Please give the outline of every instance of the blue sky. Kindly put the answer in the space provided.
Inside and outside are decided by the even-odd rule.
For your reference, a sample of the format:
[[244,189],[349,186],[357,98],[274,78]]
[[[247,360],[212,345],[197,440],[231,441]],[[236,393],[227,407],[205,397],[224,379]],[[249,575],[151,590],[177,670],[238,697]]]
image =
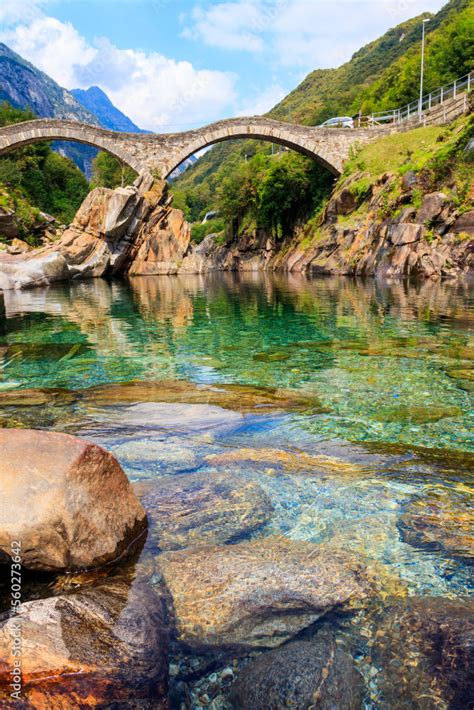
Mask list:
[[312,69],[338,66],[348,60],[354,51],[400,22],[426,11],[435,12],[444,4],[443,0],[261,0],[0,0],[0,39],[67,88],[101,86],[116,105],[142,127],[160,131],[181,130],[237,114],[257,114],[268,110],[301,81]]

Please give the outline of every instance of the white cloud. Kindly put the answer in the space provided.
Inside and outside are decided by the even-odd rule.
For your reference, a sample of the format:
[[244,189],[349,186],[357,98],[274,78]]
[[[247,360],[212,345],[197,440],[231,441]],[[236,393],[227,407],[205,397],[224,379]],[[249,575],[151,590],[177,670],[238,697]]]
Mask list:
[[376,38],[393,26],[425,11],[438,11],[446,0],[337,0],[235,0],[231,1],[196,5],[189,17],[184,17],[185,27],[183,37],[193,38],[210,46],[231,50],[262,53],[265,48],[268,61],[285,66],[302,67],[309,69],[336,66],[348,60],[352,54],[364,44]]
[[63,23],[52,17],[43,16],[35,19],[29,24],[20,24],[7,33],[5,40],[9,46],[55,79],[62,86],[72,89],[78,68],[86,66],[96,58],[97,50],[87,44],[70,23]]
[[35,2],[35,12],[30,21],[7,27],[5,22],[0,33],[0,40],[41,69],[66,88],[86,88],[97,83],[108,95],[112,102],[140,126],[154,130],[180,130],[233,112],[231,108],[236,98],[235,86],[236,78],[232,73],[195,68],[190,62],[170,59],[157,52],[143,52],[130,49],[120,49],[105,38],[99,38],[91,44],[84,39],[72,25],[42,14]]
[[7,26],[13,25],[20,21],[24,22],[28,22],[39,16],[41,13],[41,6],[44,5],[46,0],[3,0],[0,4],[0,25]]
[[219,3],[205,7],[196,6],[191,13],[190,23],[184,29],[182,36],[186,38],[193,38],[210,46],[228,50],[238,50],[252,52],[261,52],[264,48],[264,40],[260,35],[265,29],[277,9],[281,4],[280,0],[273,3],[263,0],[239,0]]
[[279,84],[272,84],[253,99],[246,101],[236,113],[236,115],[247,116],[261,115],[267,112],[283,99],[288,92]]

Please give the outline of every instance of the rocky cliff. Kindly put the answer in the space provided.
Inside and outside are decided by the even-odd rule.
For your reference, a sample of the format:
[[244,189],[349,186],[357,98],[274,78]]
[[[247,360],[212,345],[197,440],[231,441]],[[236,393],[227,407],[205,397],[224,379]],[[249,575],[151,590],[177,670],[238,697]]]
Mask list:
[[[401,207],[397,216],[380,219],[376,213],[390,185],[390,177],[385,176],[375,188],[363,215],[358,215],[355,199],[348,188],[344,187],[332,197],[327,205],[318,227],[308,226],[296,230],[293,237],[280,243],[259,230],[243,235],[235,242],[226,247],[218,246],[211,234],[183,261],[182,270],[205,271],[216,269],[273,270],[397,278],[416,276],[435,278],[443,277],[454,278],[467,274],[474,266],[474,209],[461,213],[445,193],[437,191],[423,195],[419,209],[412,206]],[[407,186],[407,191],[402,197],[406,201],[411,187]]]
[[162,274],[177,273],[190,242],[190,229],[180,211],[171,207],[172,198],[164,181],[157,181],[152,185],[139,178],[134,185],[113,190],[108,188],[95,188],[85,199],[71,224],[57,240],[39,249],[24,251],[9,249],[0,254],[0,289],[15,289],[44,286],[59,281],[127,274]]

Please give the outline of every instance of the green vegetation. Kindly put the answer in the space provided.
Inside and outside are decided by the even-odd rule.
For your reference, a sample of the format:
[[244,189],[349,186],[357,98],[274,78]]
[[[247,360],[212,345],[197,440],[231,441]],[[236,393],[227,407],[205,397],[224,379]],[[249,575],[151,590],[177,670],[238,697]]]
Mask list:
[[345,183],[360,204],[384,174],[389,176],[386,186],[379,197],[380,217],[395,216],[398,209],[402,192],[402,179],[409,171],[416,177],[416,185],[410,192],[410,204],[417,209],[421,207],[424,194],[440,189],[448,193],[460,211],[471,208],[469,196],[472,173],[472,169],[464,152],[466,146],[474,131],[474,117],[472,116],[462,117],[449,126],[435,126],[417,128],[404,133],[388,135],[359,149],[346,164],[344,172],[340,179],[338,188]]
[[[179,189],[175,191],[175,206],[184,209],[187,218],[193,221],[200,220],[209,209],[217,210],[224,221],[227,235],[231,237],[259,227],[278,238],[287,236],[297,222],[310,217],[330,193],[334,178],[313,161],[298,154],[288,151],[271,154],[271,145],[261,149],[257,141],[246,141],[229,160],[224,160],[208,179],[188,187],[185,178],[179,184]],[[203,238],[199,229],[193,228],[193,240],[199,241]],[[205,155],[199,165],[205,175],[206,161]],[[245,158],[240,157],[243,149]]]
[[364,114],[374,111],[395,108],[414,100],[418,97],[422,23],[423,18],[430,17],[427,32],[425,54],[425,91],[428,92],[465,74],[473,68],[474,46],[474,15],[471,0],[451,0],[434,16],[426,13],[401,24],[386,33],[354,54],[350,61],[336,69],[318,70],[309,74],[301,84],[270,112],[271,117],[284,121],[291,120],[302,124],[317,125],[333,115],[354,115],[360,111]]
[[446,129],[440,126],[430,126],[425,128],[421,127],[407,132],[388,135],[363,147],[346,163],[344,175],[348,175],[362,169],[366,175],[366,179],[374,178],[384,173],[399,170],[403,173],[410,169],[422,167],[439,146],[437,142]]
[[[21,236],[34,244],[32,232],[41,220],[39,210],[52,214],[60,223],[69,223],[89,190],[86,178],[70,160],[52,151],[48,143],[41,142],[20,149],[0,159],[0,179],[1,205],[9,209],[15,209]],[[36,118],[32,112],[14,108],[5,102],[0,105],[0,126]]]
[[211,219],[203,223],[196,223],[192,225],[192,232],[191,236],[193,241],[197,244],[201,243],[208,235],[213,234],[217,235],[217,241],[222,243],[225,239],[225,226],[223,221],[219,219]]
[[[416,99],[418,90],[422,18],[431,16],[426,42],[425,89],[429,91],[471,70],[474,53],[474,17],[471,0],[452,0],[434,16],[425,13],[388,31],[385,35],[355,53],[349,62],[338,68],[312,72],[302,83],[268,114],[272,118],[315,126],[334,115],[349,115],[393,108]],[[305,158],[281,156],[270,158],[271,147],[268,143],[248,140],[222,143],[214,147],[173,182],[174,204],[183,210],[190,221],[200,220],[208,210],[218,209],[225,219],[228,233],[236,234],[249,226],[261,226],[283,235],[292,230],[295,222],[318,213],[325,195],[331,184],[330,176],[316,178],[316,172],[322,175],[324,171],[317,166],[310,167]],[[372,179],[388,171],[421,170],[438,151],[443,129],[434,127],[399,134],[355,152],[344,175],[358,171],[363,174],[353,183],[352,190],[358,202],[362,202],[370,190]],[[440,168],[433,164],[433,172]],[[387,206],[392,201],[387,195]]]
[[131,168],[125,165],[116,157],[108,153],[100,151],[97,155],[93,162],[93,174],[91,183],[91,187],[101,186],[111,188],[129,185],[133,183],[137,176],[136,172]]

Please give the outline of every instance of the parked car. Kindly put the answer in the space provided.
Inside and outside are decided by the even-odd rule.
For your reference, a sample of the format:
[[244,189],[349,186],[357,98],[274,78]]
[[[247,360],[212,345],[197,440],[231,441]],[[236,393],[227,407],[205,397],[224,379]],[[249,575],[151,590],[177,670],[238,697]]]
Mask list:
[[323,127],[335,127],[354,128],[354,122],[352,117],[345,116],[343,117],[335,117],[327,120],[320,125]]

